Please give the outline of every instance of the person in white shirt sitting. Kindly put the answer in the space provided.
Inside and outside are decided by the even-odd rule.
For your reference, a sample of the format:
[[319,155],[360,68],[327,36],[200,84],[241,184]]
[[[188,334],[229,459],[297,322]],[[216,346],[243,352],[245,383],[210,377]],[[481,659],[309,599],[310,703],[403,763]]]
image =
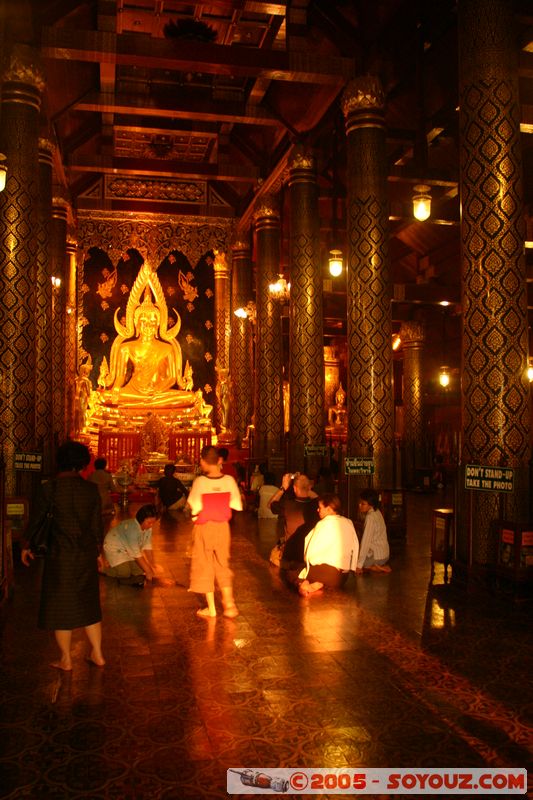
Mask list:
[[359,510],[365,517],[365,521],[357,565],[356,574],[361,574],[365,571],[387,573],[391,572],[391,568],[388,564],[390,552],[385,522],[382,514],[379,510],[379,494],[373,489],[367,489],[360,492]]
[[305,538],[304,550],[305,566],[299,574],[300,581],[298,591],[304,597],[323,588],[337,589],[342,587],[347,580],[350,570],[354,569],[357,563],[359,547],[357,535],[352,521],[340,515],[341,502],[338,496],[331,494],[326,494],[318,500],[319,521]]

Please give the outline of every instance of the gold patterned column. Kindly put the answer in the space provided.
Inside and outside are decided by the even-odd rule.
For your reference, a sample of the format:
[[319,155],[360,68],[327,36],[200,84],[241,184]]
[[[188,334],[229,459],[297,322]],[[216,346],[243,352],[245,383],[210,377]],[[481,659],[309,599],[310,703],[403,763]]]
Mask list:
[[[325,442],[323,337],[322,278],[320,261],[318,195],[315,158],[310,151],[299,145],[294,150],[289,163],[290,215],[290,265],[291,287],[290,320],[290,466],[293,470],[304,468],[304,444],[320,444]],[[315,459],[307,459],[307,471],[314,476],[319,465]]]
[[[233,415],[233,427],[239,442],[245,437],[248,425],[251,423],[253,410],[254,384],[252,377],[254,373],[253,364],[253,327],[256,323],[249,316],[241,318],[232,313],[231,323],[230,371],[232,377],[234,394]],[[250,244],[244,239],[237,239],[232,246],[232,311],[245,307],[253,298]]]
[[347,314],[348,374],[348,455],[373,455],[375,464],[374,485],[379,488],[390,487],[392,482],[393,422],[391,319],[391,290],[388,262],[388,240],[387,163],[384,118],[384,96],[379,80],[371,75],[351,81],[344,92],[342,104],[346,122],[347,144],[347,216],[348,238]]
[[405,458],[405,473],[403,477],[403,484],[410,487],[415,484],[417,468],[423,467],[423,409],[422,386],[422,353],[424,338],[424,329],[421,323],[413,321],[402,322],[400,333],[402,343],[403,361],[403,397],[404,431],[403,439]]
[[66,201],[60,197],[54,197],[52,203],[52,219],[50,240],[51,250],[52,313],[51,317],[52,339],[52,390],[54,439],[57,445],[66,439],[66,415],[65,396],[66,370],[65,324],[66,304],[66,262],[67,206]]
[[18,450],[32,450],[35,446],[35,290],[37,247],[39,171],[38,162],[38,134],[40,101],[43,82],[36,54],[29,46],[17,45],[9,55],[7,67],[3,75],[2,102],[1,149],[7,156],[8,171],[5,191],[0,196],[0,254],[1,258],[0,281],[0,415],[1,445],[6,464],[6,494],[15,494],[14,452]]
[[217,390],[216,419],[218,436],[220,443],[231,444],[236,440],[232,430],[231,414],[232,404],[232,382],[229,367],[230,338],[231,326],[230,322],[231,308],[230,282],[231,270],[224,252],[215,250],[214,266],[215,300],[215,325]]
[[463,437],[462,463],[489,466],[506,465],[514,469],[514,492],[503,497],[494,492],[473,491],[462,499],[462,520],[458,526],[458,559],[480,571],[497,560],[497,539],[493,523],[502,513],[507,520],[524,521],[528,516],[527,481],[530,452],[529,385],[526,377],[528,346],[526,272],[524,256],[523,193],[521,177],[520,111],[516,46],[512,5],[505,0],[460,0],[459,9],[461,179],[463,290],[463,369],[462,392]]
[[67,261],[66,280],[65,337],[66,390],[65,395],[65,403],[67,419],[67,430],[70,434],[74,429],[74,391],[76,378],[78,370],[77,357],[78,350],[77,341],[77,263],[76,259],[77,243],[71,235],[67,235],[66,250]]
[[52,421],[52,343],[51,332],[52,291],[50,264],[50,236],[52,209],[53,143],[46,139],[39,139],[39,203],[37,237],[38,241],[35,292],[35,435],[37,448],[43,453],[43,474],[50,474],[53,469],[54,459],[54,445]]
[[263,196],[255,212],[257,284],[256,293],[257,312],[256,373],[256,385],[254,455],[259,458],[282,452],[283,430],[281,309],[279,302],[273,299],[268,286],[277,280],[280,261],[280,219],[276,204],[271,196]]

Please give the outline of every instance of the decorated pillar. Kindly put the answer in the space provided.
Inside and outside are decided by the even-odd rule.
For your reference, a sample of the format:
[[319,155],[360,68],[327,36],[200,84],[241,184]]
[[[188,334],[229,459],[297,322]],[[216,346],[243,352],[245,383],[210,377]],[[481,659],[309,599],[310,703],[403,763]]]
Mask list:
[[65,320],[65,367],[66,371],[65,402],[67,421],[67,432],[72,432],[74,428],[74,399],[76,379],[78,370],[77,315],[77,264],[76,260],[77,244],[71,235],[67,235],[66,248],[67,264],[65,293],[66,297]]
[[[374,487],[381,488],[391,487],[393,458],[393,413],[391,321],[391,290],[388,262],[387,162],[384,117],[384,96],[379,80],[371,75],[352,80],[344,92],[342,104],[346,122],[347,144],[347,206],[348,246],[347,305],[348,385],[348,455],[374,456]],[[366,479],[356,478],[355,485],[361,481],[366,485]]]
[[234,444],[235,436],[232,430],[231,413],[232,381],[229,368],[231,299],[230,290],[230,283],[231,271],[225,253],[215,250],[214,268],[215,288],[215,327],[216,349],[216,363],[215,368],[217,376],[216,396],[217,400],[216,409],[216,419],[219,443]]
[[255,211],[257,285],[256,292],[257,313],[256,372],[255,430],[254,443],[254,456],[258,458],[266,458],[274,453],[282,453],[283,433],[281,305],[272,295],[269,289],[270,284],[275,283],[278,277],[280,258],[280,219],[276,204],[271,196],[263,196]]
[[65,440],[67,431],[67,418],[65,400],[65,388],[67,376],[65,336],[66,328],[65,324],[66,308],[66,265],[67,205],[65,200],[60,197],[54,197],[52,203],[52,219],[50,239],[51,257],[51,270],[52,296],[51,319],[52,357],[52,399],[53,409],[52,413],[54,441],[59,445]]
[[459,4],[460,162],[463,322],[462,351],[462,410],[463,424],[462,465],[507,466],[514,470],[513,491],[504,494],[493,491],[465,491],[462,497],[457,547],[458,560],[479,573],[497,560],[497,520],[526,521],[528,514],[527,492],[530,451],[529,385],[527,379],[528,332],[526,272],[524,254],[523,200],[517,53],[512,5],[505,0],[462,0]]
[[2,451],[6,464],[6,494],[14,494],[16,490],[15,481],[14,456],[16,452],[35,449],[35,284],[36,276],[39,180],[38,153],[38,134],[41,91],[44,86],[35,51],[26,45],[16,45],[9,55],[7,67],[3,75],[2,100],[1,150],[6,154],[8,169],[6,187],[0,198],[0,438]]
[[51,333],[52,291],[50,264],[50,234],[52,214],[52,183],[53,143],[46,139],[40,139],[38,152],[39,162],[39,204],[38,208],[37,247],[35,294],[35,434],[36,446],[43,455],[43,474],[49,474],[53,469],[54,449],[53,428],[51,424],[52,416],[52,338]]
[[323,287],[320,261],[318,195],[315,158],[310,151],[300,145],[294,149],[289,165],[290,215],[290,264],[291,286],[290,319],[290,467],[294,470],[303,468],[305,463],[310,474],[315,475],[320,462],[315,456],[304,461],[305,444],[318,445],[325,442],[323,333],[323,316],[322,303]]
[[413,321],[402,322],[400,333],[403,355],[403,396],[404,430],[403,441],[405,458],[404,463],[405,472],[403,476],[403,484],[407,486],[414,486],[416,478],[416,470],[425,466],[423,462],[423,408],[422,385],[422,353],[424,338],[424,329],[421,323]]
[[245,438],[248,427],[252,420],[254,391],[253,346],[253,335],[255,323],[255,306],[252,302],[253,288],[250,244],[244,239],[237,239],[232,246],[232,311],[243,309],[243,316],[237,316],[232,312],[231,320],[230,371],[233,384],[233,427],[239,443]]

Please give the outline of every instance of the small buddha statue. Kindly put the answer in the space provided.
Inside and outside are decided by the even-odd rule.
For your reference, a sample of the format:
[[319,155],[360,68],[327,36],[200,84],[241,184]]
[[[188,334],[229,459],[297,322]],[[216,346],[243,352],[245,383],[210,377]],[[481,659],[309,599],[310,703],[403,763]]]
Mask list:
[[346,399],[346,393],[343,388],[341,382],[335,396],[336,404],[328,409],[328,425],[334,428],[341,429],[347,427],[347,409],[345,405]]
[[78,376],[76,377],[74,391],[74,426],[76,434],[82,432],[86,426],[88,421],[92,384],[89,377],[93,365],[90,355],[87,360],[80,365]]

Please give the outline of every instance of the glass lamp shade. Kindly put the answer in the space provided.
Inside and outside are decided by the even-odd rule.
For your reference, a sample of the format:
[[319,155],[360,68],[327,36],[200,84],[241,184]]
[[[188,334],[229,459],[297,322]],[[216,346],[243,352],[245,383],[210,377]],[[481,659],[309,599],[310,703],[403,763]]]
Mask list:
[[413,213],[415,218],[420,221],[424,221],[428,219],[431,213],[431,200],[430,187],[426,185],[415,185],[413,193]]
[[444,388],[448,387],[450,382],[450,375],[448,367],[442,366],[439,373],[439,381],[440,385]]
[[343,268],[343,264],[342,251],[335,249],[330,251],[328,262],[329,262],[329,271],[332,277],[338,277],[342,274]]

